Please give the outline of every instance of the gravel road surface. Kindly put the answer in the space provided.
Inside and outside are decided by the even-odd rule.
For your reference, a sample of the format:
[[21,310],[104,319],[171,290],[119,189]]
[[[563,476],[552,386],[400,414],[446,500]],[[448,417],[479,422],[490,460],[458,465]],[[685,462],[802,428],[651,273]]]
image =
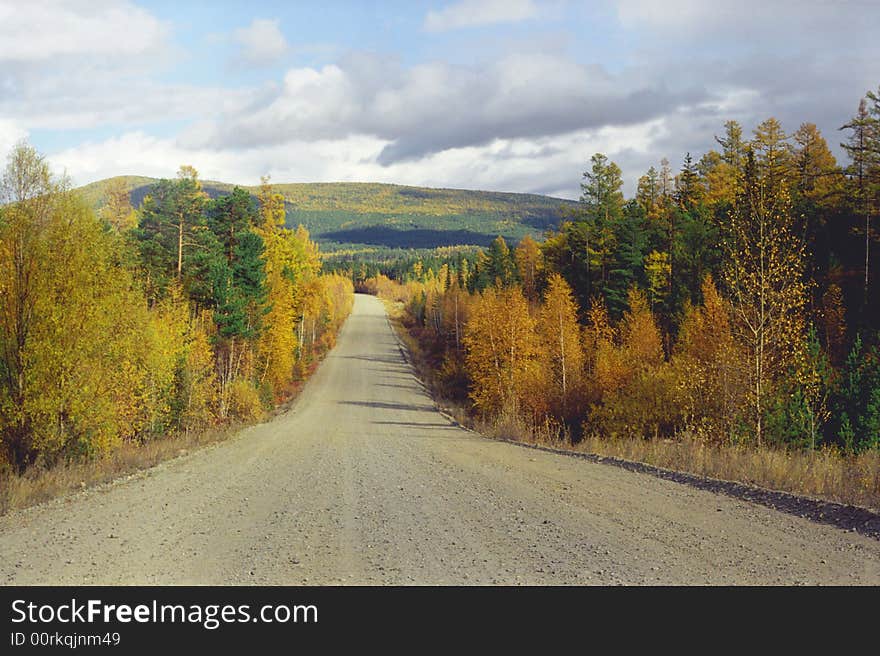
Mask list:
[[437,411],[404,360],[380,301],[360,294],[337,343],[291,410],[226,441],[169,461],[139,474],[0,518],[0,584],[880,584],[880,541],[724,496],[614,467],[484,439],[455,426]]

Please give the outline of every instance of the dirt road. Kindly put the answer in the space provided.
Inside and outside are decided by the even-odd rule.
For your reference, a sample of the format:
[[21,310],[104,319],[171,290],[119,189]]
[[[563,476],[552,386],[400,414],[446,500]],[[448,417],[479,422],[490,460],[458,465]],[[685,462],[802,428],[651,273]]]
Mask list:
[[360,294],[337,345],[307,386],[293,410],[265,424],[249,428],[231,440],[170,461],[133,477],[0,518],[0,583],[7,584],[610,584],[791,584],[880,584],[880,541],[737,500],[613,467],[483,439],[450,424],[435,408],[404,362],[380,302]]

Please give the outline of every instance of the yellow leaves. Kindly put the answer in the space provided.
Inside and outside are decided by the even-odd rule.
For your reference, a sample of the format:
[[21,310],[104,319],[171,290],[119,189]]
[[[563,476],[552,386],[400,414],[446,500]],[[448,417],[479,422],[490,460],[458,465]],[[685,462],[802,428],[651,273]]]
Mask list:
[[539,245],[528,235],[521,240],[514,252],[514,259],[525,297],[531,302],[536,302],[538,295],[538,280],[543,270],[543,257]]
[[591,313],[592,327],[586,332],[593,338],[592,395],[594,403],[592,415],[593,425],[585,427],[588,432],[597,429],[606,435],[618,435],[652,437],[669,430],[674,412],[669,401],[670,386],[669,382],[670,372],[665,360],[662,344],[662,337],[642,291],[632,288],[628,294],[629,308],[624,314],[619,330],[620,343],[613,341],[614,333],[607,324],[607,314],[600,304]]
[[294,232],[278,227],[264,235],[266,264],[267,312],[264,321],[265,326],[257,345],[259,382],[268,384],[276,396],[280,396],[292,379],[298,355],[303,358],[306,347],[311,354],[316,348],[332,346],[333,335],[350,311],[353,301],[353,286],[350,280],[337,275],[316,275],[320,269],[320,255],[316,244],[310,240],[307,230],[301,226]]
[[785,373],[793,354],[804,347],[804,309],[808,298],[804,276],[805,249],[795,228],[790,197],[784,181],[787,171],[787,158],[778,123],[768,119],[756,131],[756,141],[760,141],[760,162],[750,151],[743,179],[742,189],[731,213],[725,276],[735,317],[733,326],[742,342],[748,346],[752,360],[752,419],[757,443],[761,445],[766,398],[771,387]]
[[648,306],[645,294],[636,288],[632,288],[628,293],[629,309],[624,314],[621,330],[622,349],[627,365],[634,370],[642,370],[656,368],[664,362],[664,354],[662,344],[662,338],[653,316]]
[[123,233],[128,231],[137,226],[137,214],[130,203],[129,188],[124,178],[118,177],[109,182],[106,194],[106,202],[100,211],[100,217],[118,232]]
[[601,399],[604,395],[613,393],[623,387],[630,376],[630,371],[627,366],[623,352],[609,340],[603,339],[596,343],[593,368],[593,380],[596,391],[596,396]]
[[534,319],[530,316],[527,302],[518,288],[495,289],[489,288],[475,301],[470,320],[465,329],[466,364],[472,383],[471,397],[480,412],[491,415],[510,405],[516,405],[523,396],[517,392],[523,389],[535,367],[536,355],[534,336]]
[[701,426],[706,434],[713,435],[720,440],[730,437],[737,419],[737,415],[748,391],[748,356],[737,342],[731,327],[731,308],[718,292],[711,277],[707,276],[702,285],[703,307],[687,307],[673,357],[674,387],[677,402],[689,426]]
[[267,175],[261,178],[261,184],[259,192],[260,209],[260,213],[263,218],[263,230],[269,232],[276,228],[284,226],[286,221],[286,212],[284,202],[284,198],[282,194],[274,192]]
[[246,421],[258,420],[263,416],[264,412],[262,403],[258,391],[250,381],[242,378],[237,378],[231,382],[229,392],[229,414],[234,417]]
[[719,159],[705,174],[706,191],[704,197],[708,206],[715,206],[724,203],[732,203],[736,197],[737,189],[737,169],[729,163]]
[[548,281],[548,286],[538,316],[536,327],[536,335],[539,352],[539,370],[549,378],[547,387],[544,391],[548,406],[564,417],[572,408],[572,400],[575,394],[580,392],[583,380],[585,358],[580,339],[580,329],[577,319],[577,306],[570,287],[559,274],[553,274]]
[[216,418],[218,398],[218,382],[215,370],[215,357],[208,333],[214,326],[210,312],[206,311],[191,324],[189,338],[185,346],[184,364],[181,371],[180,391],[182,403],[180,422],[185,430],[201,428],[212,424]]
[[132,278],[114,265],[115,251],[119,246],[114,236],[104,232],[96,219],[74,197],[59,197],[53,219],[45,229],[46,251],[42,256],[41,278],[33,287],[35,316],[23,352],[25,392],[21,408],[35,450],[50,457],[60,452],[93,454],[109,448],[118,440],[127,436],[130,424],[137,421],[136,407],[141,390],[137,353],[143,342],[140,332],[147,316],[144,302],[132,288]]
[[664,301],[668,293],[671,273],[671,266],[669,252],[659,252],[655,250],[648,254],[644,260],[644,269],[648,284],[648,298],[651,308],[656,307]]
[[266,382],[276,391],[280,391],[291,379],[297,344],[295,333],[296,316],[295,309],[295,292],[293,282],[283,274],[283,269],[276,261],[269,267],[267,261],[267,274],[266,278],[268,311],[264,319],[265,326],[260,336],[257,348],[261,367],[260,378],[262,382]]

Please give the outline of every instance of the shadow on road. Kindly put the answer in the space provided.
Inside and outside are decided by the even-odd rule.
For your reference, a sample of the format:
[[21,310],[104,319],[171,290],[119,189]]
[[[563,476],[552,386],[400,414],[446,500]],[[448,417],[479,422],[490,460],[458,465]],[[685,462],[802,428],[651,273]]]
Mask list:
[[414,422],[392,421],[372,421],[371,424],[378,425],[388,425],[403,426],[425,428],[442,428],[459,430],[454,424],[446,423],[427,423]]
[[404,364],[399,357],[397,358],[392,356],[386,357],[367,356],[353,355],[347,356],[335,356],[341,359],[351,359],[372,362],[379,362],[387,364],[394,364],[402,366]]
[[357,401],[339,401],[340,404],[372,408],[395,410],[427,412],[433,412],[435,408],[429,405],[404,404],[400,403]]

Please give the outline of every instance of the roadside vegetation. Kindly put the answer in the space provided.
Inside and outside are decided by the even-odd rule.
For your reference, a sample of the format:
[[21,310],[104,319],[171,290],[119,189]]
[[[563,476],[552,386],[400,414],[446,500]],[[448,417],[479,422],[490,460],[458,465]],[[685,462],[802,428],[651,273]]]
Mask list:
[[804,122],[792,136],[772,117],[757,126],[749,140],[734,120],[727,123],[715,149],[696,160],[688,153],[676,175],[666,160],[641,177],[635,197],[624,199],[620,169],[601,154],[594,155],[584,176],[581,203],[568,220],[538,242],[526,236],[513,248],[500,236],[486,250],[412,262],[407,272],[385,271],[355,284],[388,300],[397,309],[429,385],[463,418],[487,434],[639,460],[661,466],[880,509],[880,305],[877,301],[880,246],[874,225],[880,208],[880,94],[869,93],[845,128],[848,164],[840,166],[815,126]]
[[0,512],[77,484],[106,479],[225,435],[225,428],[259,420],[277,404],[289,398],[320,356],[330,347],[353,302],[352,282],[342,275],[322,273],[321,255],[305,228],[287,229],[283,198],[266,182],[260,189],[258,202],[240,188],[210,200],[192,167],[182,167],[176,179],[156,181],[139,210],[133,209],[125,185],[112,186],[99,214],[63,181],[55,178],[43,158],[25,143],[10,152],[0,188]]

